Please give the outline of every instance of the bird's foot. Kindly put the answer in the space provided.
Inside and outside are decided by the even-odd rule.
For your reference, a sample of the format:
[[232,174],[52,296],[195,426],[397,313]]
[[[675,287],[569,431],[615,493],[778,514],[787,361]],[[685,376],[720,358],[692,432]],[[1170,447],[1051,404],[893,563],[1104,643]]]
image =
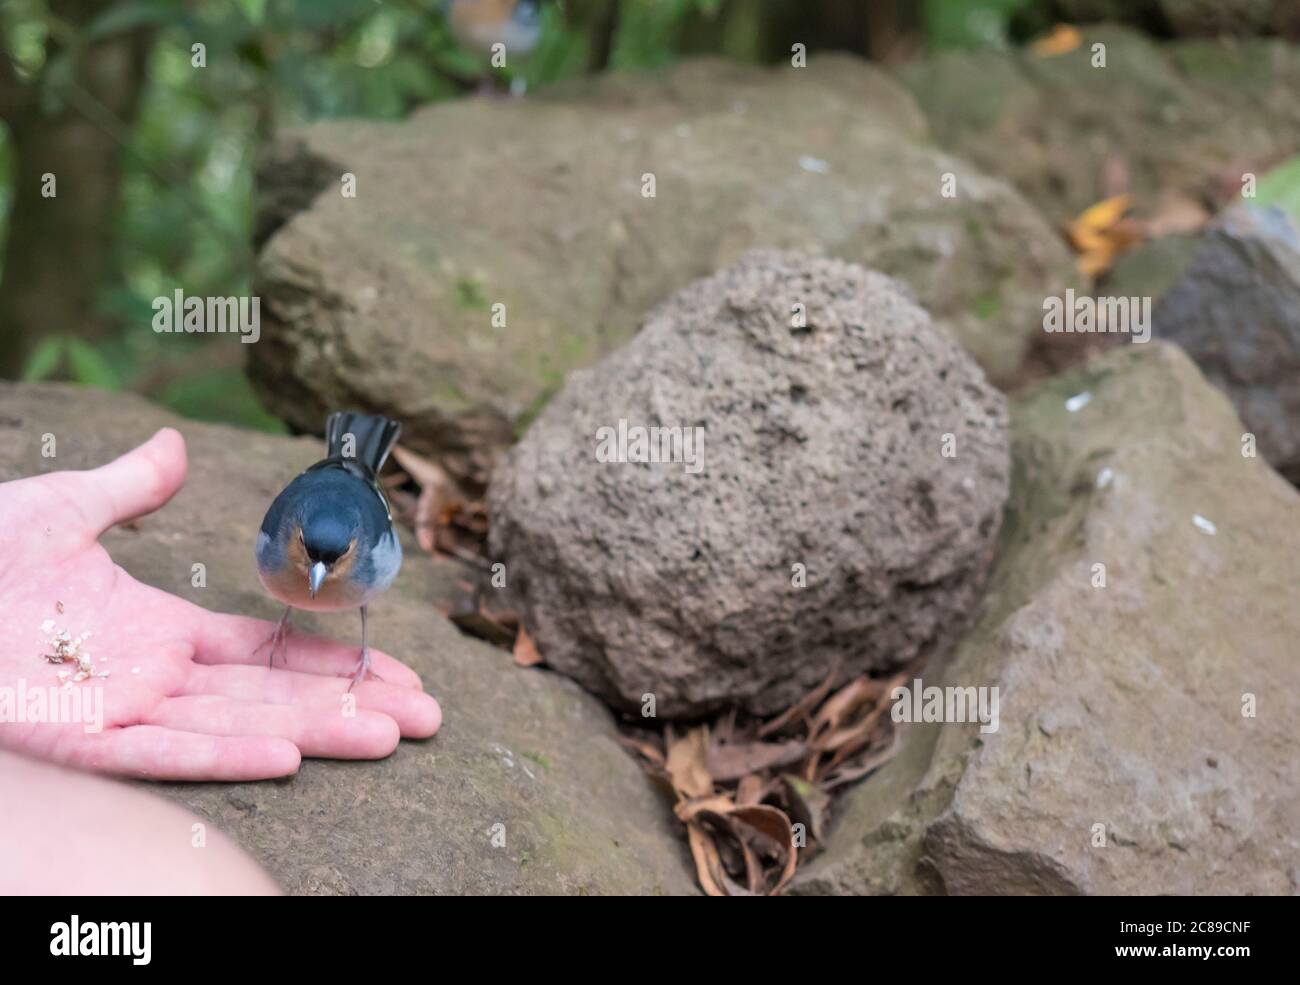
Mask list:
[[368,675],[379,681],[383,681],[382,677],[372,670],[370,657],[368,647],[363,647],[351,682],[348,688],[349,693],[357,684],[362,682]]
[[287,620],[282,619],[270,636],[253,651],[254,656],[264,649],[269,647],[268,660],[268,667],[273,667],[276,653],[280,652],[284,662],[287,666],[287,642],[289,631]]

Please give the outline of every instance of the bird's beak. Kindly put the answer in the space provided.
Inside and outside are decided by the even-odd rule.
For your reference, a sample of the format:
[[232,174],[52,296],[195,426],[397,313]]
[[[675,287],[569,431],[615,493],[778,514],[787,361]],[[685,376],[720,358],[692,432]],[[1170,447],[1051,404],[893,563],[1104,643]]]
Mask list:
[[309,572],[309,591],[312,598],[316,596],[329,571],[325,563],[317,561],[311,568]]

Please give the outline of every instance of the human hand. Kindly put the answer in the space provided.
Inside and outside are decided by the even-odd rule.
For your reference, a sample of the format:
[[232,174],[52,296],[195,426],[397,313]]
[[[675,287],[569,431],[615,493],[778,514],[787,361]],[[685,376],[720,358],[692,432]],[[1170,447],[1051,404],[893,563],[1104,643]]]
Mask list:
[[[430,737],[440,727],[441,711],[413,671],[388,655],[372,650],[373,667],[383,681],[367,680],[348,693],[357,648],[295,633],[290,637],[289,668],[267,668],[265,650],[253,653],[275,628],[267,621],[213,612],[137,581],[115,563],[97,540],[108,527],[159,509],[182,486],[187,468],[184,440],[176,430],[164,428],[143,445],[97,470],[59,472],[0,484],[0,667],[0,711],[4,711],[4,691],[11,691],[11,707],[27,696],[26,715],[0,715],[0,747],[83,768],[153,779],[251,780],[294,774],[303,756],[357,759],[383,758],[392,752],[400,739]],[[56,650],[50,634],[66,630],[74,640],[89,631],[83,645],[96,675],[75,683],[76,660],[50,664],[41,656]],[[93,709],[102,698],[102,732],[54,712],[54,705],[79,689],[99,689],[79,695],[81,707]],[[53,695],[43,715],[30,716],[37,689]]]

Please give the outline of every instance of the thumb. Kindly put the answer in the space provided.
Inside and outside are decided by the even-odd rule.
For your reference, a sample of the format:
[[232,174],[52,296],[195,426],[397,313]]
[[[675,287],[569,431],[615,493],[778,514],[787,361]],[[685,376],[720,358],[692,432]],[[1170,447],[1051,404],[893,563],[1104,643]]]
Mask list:
[[105,465],[89,471],[65,473],[73,482],[69,492],[76,497],[83,514],[92,528],[92,535],[97,537],[112,526],[157,510],[174,496],[184,482],[187,466],[185,441],[175,428],[163,428],[144,443]]

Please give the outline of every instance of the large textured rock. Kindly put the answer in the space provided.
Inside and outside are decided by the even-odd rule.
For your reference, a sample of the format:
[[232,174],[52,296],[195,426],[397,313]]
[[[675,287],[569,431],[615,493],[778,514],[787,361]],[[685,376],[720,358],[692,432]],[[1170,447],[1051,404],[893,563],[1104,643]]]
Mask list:
[[[248,353],[251,374],[274,412],[303,430],[317,430],[326,409],[350,404],[388,412],[406,421],[408,441],[443,454],[454,474],[483,477],[490,457],[483,448],[507,444],[575,367],[589,366],[630,337],[646,311],[691,281],[721,268],[752,247],[815,249],[894,274],[910,284],[927,310],[955,333],[996,383],[1011,380],[1041,320],[1041,298],[1059,292],[1073,274],[1062,240],[1007,186],[919,142],[924,126],[913,102],[894,81],[866,64],[834,56],[781,72],[695,61],[658,76],[614,76],[513,101],[470,100],[433,105],[401,123],[348,120],[321,123],[286,136],[261,170],[262,235],[271,235],[258,260],[257,292],[262,296],[262,341]],[[344,171],[356,178],[356,198],[341,195]],[[320,194],[300,213],[304,179]],[[643,197],[643,175],[655,176],[655,198]],[[493,327],[493,305],[504,304],[505,327]],[[953,175],[955,196],[943,195],[945,174]]]
[[[1096,363],[1038,388],[1012,408],[1014,477],[999,557],[979,622],[948,663],[924,674],[926,684],[1001,687],[999,730],[982,735],[976,725],[907,725],[900,755],[848,795],[824,855],[799,874],[795,892],[872,892],[1175,894],[1296,893],[1300,885],[1300,761],[1293,752],[1300,725],[1300,614],[1294,600],[1300,577],[1300,496],[1260,459],[1241,456],[1241,425],[1229,405],[1176,346],[1155,342],[1118,348]],[[1091,402],[1071,414],[1065,400],[1085,391]],[[1105,587],[1097,587],[1097,564],[1105,565]]]
[[1292,482],[1300,483],[1300,235],[1288,215],[1277,209],[1262,210],[1241,206],[1224,213],[1214,227],[1202,236],[1198,253],[1181,278],[1161,297],[1153,313],[1154,334],[1177,342],[1191,355],[1208,379],[1228,394],[1250,432],[1256,436],[1260,453]]
[[[384,762],[305,761],[296,777],[260,783],[153,786],[228,832],[266,867],[288,891],[299,893],[685,893],[695,888],[681,841],[670,830],[666,808],[631,759],[617,746],[608,711],[559,675],[520,671],[503,652],[461,637],[430,605],[436,575],[430,561],[409,544],[403,573],[383,599],[372,607],[371,640],[415,668],[442,704],[446,722],[436,738],[404,743]],[[167,508],[105,539],[113,556],[138,578],[211,608],[274,617],[276,609],[260,592],[252,559],[252,538],[267,503],[287,480],[318,456],[318,442],[274,437],[178,420],[139,399],[71,387],[0,385],[0,481],[55,468],[79,468],[104,462],[167,423],[179,426],[189,443],[190,469],[186,486]],[[355,624],[347,615],[320,620],[316,629],[353,636]],[[192,588],[190,570],[196,560],[207,566],[207,588]],[[41,457],[41,435],[57,435],[58,459]],[[504,835],[504,846],[494,847],[493,834]]]
[[[852,672],[896,666],[951,639],[976,599],[997,532],[1009,477],[1005,403],[966,354],[889,277],[840,261],[758,250],[711,278],[690,285],[651,314],[634,340],[592,370],[576,372],[498,471],[491,488],[492,545],[525,603],[527,624],[549,663],[625,709],[636,708],[652,692],[660,718],[688,716],[735,704],[761,714],[781,710],[821,681],[838,659]],[[601,428],[616,428],[626,426],[702,428],[697,460],[684,445],[682,464],[612,462],[597,448]],[[806,325],[793,324],[797,305],[806,305]]]
[[[1160,45],[1133,31],[1108,25],[1085,25],[1082,44],[1070,53],[1045,59],[1029,53],[951,51],[903,65],[897,75],[920,103],[940,146],[1011,182],[1058,225],[1114,191],[1114,184],[1122,175],[1140,208],[1153,209],[1160,195],[1173,193],[1215,205],[1240,194],[1242,172],[1261,173],[1275,161],[1300,149],[1300,49],[1278,40],[1184,41]],[[1106,67],[1093,67],[1093,44],[1105,44]]]

